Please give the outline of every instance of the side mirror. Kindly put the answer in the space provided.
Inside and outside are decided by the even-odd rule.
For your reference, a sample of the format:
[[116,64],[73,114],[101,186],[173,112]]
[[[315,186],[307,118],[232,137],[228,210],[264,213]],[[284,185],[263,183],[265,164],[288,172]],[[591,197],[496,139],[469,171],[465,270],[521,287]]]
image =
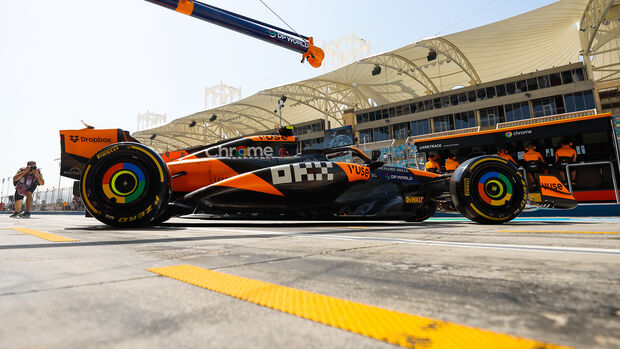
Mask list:
[[373,150],[371,154],[371,160],[374,162],[378,160],[379,159],[381,155],[381,151],[379,150]]
[[373,170],[377,169],[378,168],[383,166],[384,164],[384,162],[380,161],[373,161],[373,162],[369,164],[370,169]]

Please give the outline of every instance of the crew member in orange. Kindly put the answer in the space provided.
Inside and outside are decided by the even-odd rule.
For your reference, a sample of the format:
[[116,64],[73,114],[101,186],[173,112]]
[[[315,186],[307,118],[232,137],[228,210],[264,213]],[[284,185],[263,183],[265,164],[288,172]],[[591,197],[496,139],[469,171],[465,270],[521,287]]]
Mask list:
[[456,160],[456,155],[454,154],[450,154],[446,160],[445,163],[445,168],[447,173],[451,173],[459,166],[459,162],[457,161]]
[[507,148],[500,148],[498,152],[498,156],[508,161],[509,161],[518,166],[518,164],[514,159],[509,153]]
[[528,176],[530,187],[532,187],[536,185],[534,174],[542,172],[542,168],[546,163],[541,154],[535,150],[535,146],[532,142],[527,146],[527,150],[524,155],[524,159],[526,162],[526,171]]
[[[570,141],[566,140],[562,140],[560,148],[556,150],[555,155],[555,163],[558,168],[563,183],[566,185],[567,181],[566,176],[566,167],[568,164],[575,163],[577,155],[576,151],[571,146]],[[576,174],[576,169],[573,168],[571,171],[571,181],[574,182]]]
[[436,155],[431,156],[425,165],[425,170],[428,172],[435,173],[439,173],[441,168],[438,162],[440,158],[439,154],[434,154]]

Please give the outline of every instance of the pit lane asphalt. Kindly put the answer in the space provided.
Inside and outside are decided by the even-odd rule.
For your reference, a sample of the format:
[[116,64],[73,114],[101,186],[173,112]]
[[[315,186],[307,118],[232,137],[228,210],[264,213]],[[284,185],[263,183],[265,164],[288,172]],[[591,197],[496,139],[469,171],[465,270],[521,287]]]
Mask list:
[[[19,220],[0,215],[0,347],[13,348],[155,347],[364,348],[395,347],[386,343],[226,296],[148,272],[148,268],[186,264],[403,312],[540,341],[586,348],[620,348],[620,219],[579,218],[521,219],[499,226],[485,226],[462,219],[432,219],[424,223],[349,221],[310,222],[174,219],[159,227],[123,230],[108,227],[91,218],[65,215],[34,216]],[[12,229],[19,226],[79,240],[75,242],[50,242]]]

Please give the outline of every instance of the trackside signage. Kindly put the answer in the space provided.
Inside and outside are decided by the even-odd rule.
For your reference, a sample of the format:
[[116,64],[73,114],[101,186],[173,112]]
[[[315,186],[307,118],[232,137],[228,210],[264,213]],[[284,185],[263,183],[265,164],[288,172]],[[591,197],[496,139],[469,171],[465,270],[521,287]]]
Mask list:
[[517,143],[526,140],[533,140],[537,141],[542,138],[548,137],[551,135],[559,137],[568,137],[573,135],[604,130],[609,128],[609,117],[602,117],[594,119],[569,121],[559,123],[535,125],[525,128],[503,129],[465,134],[433,139],[432,134],[426,139],[422,139],[414,141],[417,150],[423,152],[431,152],[443,150],[450,150],[456,148],[464,148],[491,145],[499,146],[510,145],[516,149]]

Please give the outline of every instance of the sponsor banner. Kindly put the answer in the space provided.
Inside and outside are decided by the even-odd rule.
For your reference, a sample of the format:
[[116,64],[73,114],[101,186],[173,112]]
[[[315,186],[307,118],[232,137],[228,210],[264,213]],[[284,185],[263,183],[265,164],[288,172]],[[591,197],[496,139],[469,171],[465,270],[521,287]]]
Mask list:
[[118,141],[118,129],[84,129],[80,130],[63,130],[59,132],[63,138],[63,151],[67,153],[89,158],[101,149]]
[[459,148],[474,147],[482,145],[490,145],[503,146],[515,142],[520,142],[526,140],[537,140],[548,137],[568,137],[588,132],[601,131],[609,129],[609,118],[597,118],[580,121],[575,121],[543,125],[539,126],[531,125],[531,127],[516,129],[499,130],[491,132],[486,131],[479,133],[474,133],[466,135],[457,135],[441,139],[433,139],[431,134],[428,141],[421,140],[415,141],[415,145],[419,151],[426,152]]
[[294,143],[296,139],[294,136],[271,135],[262,135],[260,136],[255,136],[247,137],[243,138],[243,140],[247,140],[248,139],[255,142],[289,142]]
[[410,204],[423,203],[424,196],[405,196],[405,202],[406,204]]
[[273,30],[268,30],[268,33],[271,38],[280,40],[281,41],[292,44],[296,46],[302,47],[307,49],[309,46],[307,42],[303,40],[293,37],[277,31]]
[[268,135],[256,136],[246,137],[210,147],[203,151],[207,157],[248,157],[252,158],[273,157],[283,157],[291,155],[287,149],[295,147],[295,136]]
[[334,168],[331,162],[304,162],[302,163],[298,163],[276,166],[272,167],[271,169],[272,185],[307,182],[334,181]]
[[571,194],[568,190],[556,177],[552,176],[539,175],[538,177],[540,184],[541,187],[550,190],[566,194]]
[[80,178],[82,174],[82,170],[81,169],[76,167],[73,167],[69,169],[62,169],[61,175],[72,178]]
[[370,167],[352,163],[347,163],[337,162],[336,164],[344,171],[347,176],[349,182],[360,181],[360,180],[364,181],[370,178]]
[[545,201],[552,201],[557,198],[569,200],[575,200],[568,190],[556,177],[552,176],[548,176],[540,175],[538,178],[540,185],[542,200]]
[[534,134],[532,129],[526,129],[526,130],[506,131],[504,134],[505,138],[509,139],[513,137],[526,136]]
[[386,182],[397,183],[403,183],[413,185],[419,184],[420,182],[412,172],[405,168],[392,167],[388,167],[384,166],[375,171],[376,176]]
[[271,146],[247,146],[243,145],[233,146],[225,146],[225,145],[207,149],[206,153],[208,157],[253,157],[251,158],[260,157],[265,157],[280,156],[280,154],[277,154]]

